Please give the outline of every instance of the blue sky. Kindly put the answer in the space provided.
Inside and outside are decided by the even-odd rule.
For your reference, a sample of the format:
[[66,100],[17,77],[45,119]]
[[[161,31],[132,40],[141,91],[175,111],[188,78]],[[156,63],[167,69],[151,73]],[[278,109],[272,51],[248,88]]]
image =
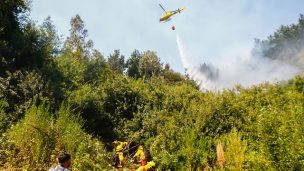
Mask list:
[[[304,14],[304,0],[231,0],[223,2],[222,0],[172,0],[168,1],[162,0],[88,0],[84,1],[76,0],[33,0],[31,14],[32,19],[40,24],[48,15],[52,18],[59,34],[66,36],[68,35],[70,26],[70,19],[78,13],[84,21],[89,33],[89,38],[93,40],[95,48],[102,52],[106,57],[116,49],[120,49],[127,58],[135,48],[141,51],[150,50],[156,51],[158,55],[164,63],[169,63],[173,69],[180,72],[184,72],[176,41],[177,33],[191,54],[191,63],[198,64],[218,59],[222,56],[227,54],[234,55],[241,55],[243,51],[247,51],[252,48],[254,38],[264,39],[278,29],[280,25],[289,25],[297,22],[300,13]],[[169,11],[183,6],[187,7],[186,11],[173,17],[172,21],[165,23],[159,23],[159,18],[163,12],[158,5],[160,3]],[[175,31],[170,30],[172,25],[177,26]]]

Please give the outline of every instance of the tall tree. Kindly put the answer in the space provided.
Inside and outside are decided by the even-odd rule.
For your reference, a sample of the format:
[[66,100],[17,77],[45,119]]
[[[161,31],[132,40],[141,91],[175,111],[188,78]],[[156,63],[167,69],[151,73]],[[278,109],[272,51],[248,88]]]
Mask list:
[[41,44],[39,41],[39,34],[35,27],[28,18],[28,13],[29,9],[27,1],[23,0],[17,0],[11,1],[5,0],[0,2],[0,65],[0,76],[4,76],[6,71],[14,71],[20,69],[40,68],[43,64],[44,59],[42,54],[43,48],[41,48]]
[[153,76],[159,76],[161,72],[162,68],[162,64],[159,59],[155,52],[151,51],[147,50],[149,51],[144,52],[143,56],[142,57],[139,62],[139,66],[142,77],[149,78]]
[[67,38],[64,44],[64,52],[67,53],[72,53],[72,56],[74,56],[78,59],[84,59],[89,58],[92,52],[93,43],[92,40],[86,40],[88,36],[88,32],[85,28],[84,22],[78,14],[76,16],[71,19],[70,24],[71,25],[70,34]]
[[282,25],[274,34],[269,36],[266,40],[262,40],[256,39],[255,42],[255,46],[253,50],[253,55],[258,55],[272,59],[282,60],[289,63],[296,65],[303,68],[303,64],[304,64],[303,60],[304,38],[304,15],[300,15],[300,17],[297,24],[288,25],[286,26]]
[[114,53],[109,55],[108,62],[109,64],[111,69],[116,72],[123,74],[125,68],[125,64],[124,57],[125,56],[121,55],[119,50],[114,50]]
[[[14,121],[18,119],[22,116],[24,110],[34,101],[34,97],[38,95],[37,100],[46,96],[50,97],[52,93],[50,92],[47,84],[51,81],[50,75],[54,74],[55,68],[51,58],[55,48],[55,41],[53,41],[57,34],[49,18],[44,22],[43,26],[36,26],[28,17],[29,5],[27,0],[15,0],[13,1],[5,0],[0,2],[0,88],[0,97],[5,97],[9,105],[9,110]],[[58,78],[58,74],[57,76],[52,78]]]
[[131,55],[129,59],[128,59],[126,63],[127,69],[127,75],[134,78],[138,78],[142,75],[140,73],[139,62],[142,57],[141,53],[137,50],[134,50]]
[[99,76],[103,75],[106,68],[107,70],[108,66],[108,65],[104,57],[98,50],[94,49],[92,53],[92,58],[88,61],[86,70],[84,76],[85,74],[85,81],[88,82],[94,82],[98,80]]
[[55,56],[59,54],[62,43],[61,41],[61,37],[59,36],[58,35],[54,25],[52,21],[50,16],[48,16],[39,28],[41,37],[40,41],[44,44],[47,53],[53,56]]

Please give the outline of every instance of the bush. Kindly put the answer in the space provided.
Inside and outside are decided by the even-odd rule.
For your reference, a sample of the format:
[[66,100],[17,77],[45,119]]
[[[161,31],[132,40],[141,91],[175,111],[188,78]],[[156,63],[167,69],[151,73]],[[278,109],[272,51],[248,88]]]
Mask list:
[[13,169],[16,168],[30,170],[47,170],[51,165],[56,163],[56,158],[59,153],[65,151],[72,155],[73,166],[72,170],[99,170],[107,168],[107,162],[109,158],[108,154],[105,149],[104,145],[96,139],[93,138],[82,130],[83,121],[79,116],[73,114],[68,106],[62,105],[58,112],[54,115],[50,114],[48,105],[43,104],[38,107],[33,106],[25,113],[25,118],[8,130],[7,137],[7,141],[14,147],[8,151],[8,157],[4,167]]

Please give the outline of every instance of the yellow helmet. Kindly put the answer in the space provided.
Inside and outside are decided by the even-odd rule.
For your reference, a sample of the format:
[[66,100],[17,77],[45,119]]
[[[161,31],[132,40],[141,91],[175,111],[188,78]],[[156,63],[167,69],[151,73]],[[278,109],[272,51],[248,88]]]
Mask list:
[[143,146],[141,144],[138,148],[138,150],[143,150]]

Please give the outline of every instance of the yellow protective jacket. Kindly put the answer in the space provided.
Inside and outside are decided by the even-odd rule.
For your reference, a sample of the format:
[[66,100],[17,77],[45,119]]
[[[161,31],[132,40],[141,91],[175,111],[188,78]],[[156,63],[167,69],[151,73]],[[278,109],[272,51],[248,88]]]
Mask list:
[[118,152],[123,152],[123,149],[124,151],[127,146],[128,146],[128,142],[116,141],[113,142],[115,146],[115,151]]
[[140,166],[136,171],[147,171],[153,167],[155,166],[155,162],[151,161],[147,163],[148,164],[144,166]]
[[141,146],[139,146],[137,152],[135,153],[133,157],[135,157],[133,158],[139,157],[140,160],[145,160],[146,159],[143,147]]

